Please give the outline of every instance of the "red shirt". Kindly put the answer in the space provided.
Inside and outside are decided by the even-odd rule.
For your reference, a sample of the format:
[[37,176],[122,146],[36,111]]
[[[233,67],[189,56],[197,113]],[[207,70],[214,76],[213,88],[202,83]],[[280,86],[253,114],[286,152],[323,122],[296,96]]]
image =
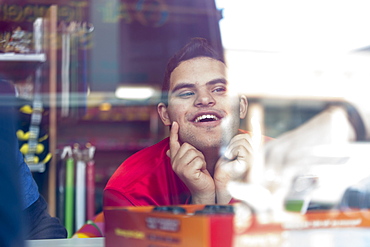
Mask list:
[[[125,206],[172,205],[189,204],[191,197],[190,191],[182,181],[172,169],[170,158],[165,154],[169,148],[169,138],[167,138],[154,145],[140,151],[131,156],[119,166],[108,182],[104,190],[104,206]],[[245,131],[240,130],[240,133],[249,133]]]
[[104,206],[136,206],[159,205],[172,205],[189,204],[191,193],[179,177],[175,173],[172,169],[170,158],[166,155],[166,151],[169,150],[169,138],[167,138],[154,145],[140,151],[131,156],[119,166],[108,182],[104,190]]

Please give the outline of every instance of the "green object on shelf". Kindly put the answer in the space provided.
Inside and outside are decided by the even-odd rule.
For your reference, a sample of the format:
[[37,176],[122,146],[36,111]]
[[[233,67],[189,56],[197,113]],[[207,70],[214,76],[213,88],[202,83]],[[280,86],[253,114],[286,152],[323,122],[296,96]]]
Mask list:
[[287,200],[285,203],[285,209],[288,211],[299,212],[301,211],[304,204],[304,200]]
[[67,230],[68,234],[68,238],[70,238],[73,234],[74,212],[74,161],[72,157],[68,157],[66,160],[66,178],[65,199],[65,226]]

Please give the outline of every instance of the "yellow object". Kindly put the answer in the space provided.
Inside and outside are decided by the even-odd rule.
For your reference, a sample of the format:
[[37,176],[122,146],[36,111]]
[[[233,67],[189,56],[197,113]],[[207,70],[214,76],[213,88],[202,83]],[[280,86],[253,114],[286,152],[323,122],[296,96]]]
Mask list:
[[34,157],[34,164],[38,164],[39,162],[39,157],[35,156]]
[[30,114],[34,111],[33,110],[30,105],[26,105],[22,106],[19,110],[21,112],[26,114]]
[[71,237],[73,238],[90,238],[87,234],[81,233],[76,233],[76,234]]
[[[26,144],[23,144],[20,149],[21,153],[25,155],[26,154],[29,152],[29,146],[26,142]],[[36,149],[36,153],[39,154],[43,152],[44,150],[44,145],[39,143],[38,145],[37,143]]]
[[49,152],[42,162],[42,163],[46,163],[45,164],[50,161],[51,157],[52,159],[52,154],[50,153]]
[[21,153],[25,155],[26,153],[27,155],[28,149],[28,144],[23,144],[20,149]]
[[48,137],[48,136],[46,133],[45,135],[39,138],[38,141],[39,142],[41,142],[47,139]]
[[24,140],[28,140],[30,135],[30,132],[23,133],[25,132],[22,130],[18,130],[16,133],[18,139],[24,141]]

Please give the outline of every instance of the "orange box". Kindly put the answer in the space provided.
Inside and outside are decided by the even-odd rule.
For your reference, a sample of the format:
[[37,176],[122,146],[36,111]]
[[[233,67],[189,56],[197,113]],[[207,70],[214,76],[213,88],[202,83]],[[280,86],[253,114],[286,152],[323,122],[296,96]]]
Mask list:
[[204,209],[204,205],[182,205],[181,207],[185,209],[186,213],[180,214],[176,214],[165,212],[153,212],[154,206],[132,207],[109,207],[104,209],[105,223],[105,247],[125,246],[165,247],[194,247],[198,246],[223,247],[232,246],[233,228],[233,214],[220,214],[194,215],[195,211]]
[[252,215],[241,229],[240,224],[236,223],[239,219],[232,214],[221,214],[217,213],[207,214],[196,214],[197,211],[205,209],[206,205],[181,205],[177,207],[184,209],[184,213],[179,214],[167,212],[159,212],[153,211],[155,206],[131,207],[109,207],[104,209],[105,225],[105,247],[112,247],[120,246],[151,247],[199,247],[266,246],[284,246],[284,244],[289,243],[289,239],[286,239],[286,232],[293,234],[299,231],[309,231],[314,229],[363,228],[370,227],[370,210],[365,210],[341,211],[337,210],[317,211],[308,212],[304,214],[293,212],[287,212],[287,218],[281,222],[271,222],[261,223],[256,215]]

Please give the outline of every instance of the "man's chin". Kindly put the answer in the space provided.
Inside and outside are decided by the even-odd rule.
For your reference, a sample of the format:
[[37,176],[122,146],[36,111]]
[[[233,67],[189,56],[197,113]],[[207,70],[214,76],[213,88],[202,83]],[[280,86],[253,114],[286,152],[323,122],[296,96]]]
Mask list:
[[197,141],[193,146],[197,148],[199,150],[219,149],[220,149],[222,145],[222,139],[204,139],[206,140]]
[[221,131],[214,128],[204,131],[198,131],[183,133],[180,132],[180,136],[181,141],[186,142],[197,148],[199,150],[207,149],[212,148],[217,148],[221,146],[224,141],[224,137],[222,131]]

